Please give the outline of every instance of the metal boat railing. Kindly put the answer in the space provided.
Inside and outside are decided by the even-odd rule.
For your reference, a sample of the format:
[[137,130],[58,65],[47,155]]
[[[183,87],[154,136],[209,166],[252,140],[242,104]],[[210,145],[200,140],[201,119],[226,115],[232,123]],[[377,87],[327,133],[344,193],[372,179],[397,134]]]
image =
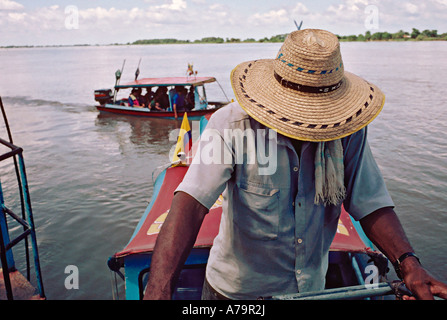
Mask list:
[[[35,228],[31,203],[23,155],[23,149],[13,144],[12,137],[4,108],[2,101],[0,96],[0,105],[4,121],[8,135],[9,141],[0,138],[0,144],[11,150],[0,155],[0,162],[11,158],[13,159],[20,197],[21,209],[21,217],[15,213],[6,206],[1,183],[0,184],[0,252],[3,275],[3,279],[6,291],[6,296],[8,300],[14,300],[10,273],[17,270],[16,269],[12,248],[22,241],[24,241],[26,261],[26,279],[30,282],[30,260],[28,239],[30,238],[31,242],[38,293],[43,300],[45,297],[39,259]],[[7,215],[23,227],[23,232],[11,240],[7,220]]]
[[395,281],[393,282],[385,282],[367,285],[361,285],[346,287],[322,290],[322,291],[291,294],[281,295],[263,298],[266,300],[336,300],[359,299],[387,296],[388,295],[394,295],[398,298],[400,298],[404,295],[412,296],[411,292],[407,289],[401,281]]

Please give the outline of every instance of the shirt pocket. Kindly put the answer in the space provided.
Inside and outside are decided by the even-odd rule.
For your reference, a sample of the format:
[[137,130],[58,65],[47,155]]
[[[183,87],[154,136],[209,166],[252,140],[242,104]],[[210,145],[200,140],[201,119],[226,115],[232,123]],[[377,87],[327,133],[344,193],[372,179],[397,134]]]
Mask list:
[[234,197],[238,199],[234,204],[235,206],[233,210],[234,216],[234,222],[240,231],[248,237],[255,240],[274,240],[278,238],[279,226],[279,189],[266,186],[255,185],[248,183],[238,183]]

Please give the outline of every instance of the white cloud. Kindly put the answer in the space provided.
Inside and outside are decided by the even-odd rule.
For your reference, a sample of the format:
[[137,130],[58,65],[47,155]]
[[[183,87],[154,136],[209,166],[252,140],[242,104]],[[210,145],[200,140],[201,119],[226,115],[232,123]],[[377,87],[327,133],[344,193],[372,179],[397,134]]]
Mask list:
[[255,25],[263,25],[267,24],[272,25],[281,23],[285,21],[289,20],[289,16],[286,10],[284,9],[280,9],[278,10],[272,10],[268,12],[264,13],[256,13],[252,15],[249,19],[249,22],[254,24]]
[[154,8],[169,9],[167,10],[181,11],[187,8],[187,4],[185,0],[171,0],[170,3],[157,6]]
[[364,10],[366,6],[360,1],[356,1],[348,0],[338,5],[332,5],[327,8],[327,13],[334,15],[339,19],[352,21],[354,19],[363,18],[364,14]]
[[7,15],[11,22],[19,22],[24,21],[27,14],[22,12],[21,13],[11,12],[12,13],[8,13],[8,15]]
[[99,21],[109,22],[114,20],[125,19],[129,19],[129,10],[118,10],[113,7],[108,9],[100,7],[90,8],[83,10],[79,10],[79,17],[85,21],[90,21],[88,20],[94,21],[101,22]]
[[292,29],[294,18],[298,16],[301,17],[310,13],[308,9],[303,3],[299,2],[295,6],[291,7],[289,6],[285,7],[279,7],[263,13],[259,12],[252,14],[248,19],[248,24],[258,26],[278,26],[289,25]]
[[133,25],[135,30],[152,26],[162,23],[170,24],[175,23],[182,24],[188,17],[182,13],[187,8],[187,4],[185,0],[172,0],[164,4],[158,5],[154,4],[154,1],[145,1],[151,4],[148,8],[141,8],[117,9],[113,7],[109,8],[99,7],[79,10],[80,21],[79,19],[80,28],[91,28],[94,24],[98,27],[102,26],[104,30],[108,28],[114,28],[121,25]]
[[223,5],[219,4],[211,4],[206,11],[204,11],[203,17],[204,21],[211,19],[215,20],[216,17],[219,17],[221,19],[225,19],[229,16],[229,12],[227,8]]
[[0,10],[20,10],[24,8],[25,7],[21,4],[14,1],[6,0],[0,0]]
[[309,12],[308,8],[302,3],[298,2],[296,5],[291,11],[293,15],[306,14],[310,13]]
[[347,7],[351,8],[353,10],[360,10],[358,9],[363,8],[366,6],[370,4],[367,0],[346,0],[345,2]]
[[8,12],[7,14],[0,15],[0,19],[7,24],[2,28],[2,32],[27,35],[41,32],[43,30],[58,30],[64,28],[64,20],[65,16],[63,11],[56,5],[49,7],[42,7],[33,12],[21,11]]
[[410,3],[406,3],[405,6],[406,11],[411,14],[416,14],[419,10],[418,6],[414,4]]

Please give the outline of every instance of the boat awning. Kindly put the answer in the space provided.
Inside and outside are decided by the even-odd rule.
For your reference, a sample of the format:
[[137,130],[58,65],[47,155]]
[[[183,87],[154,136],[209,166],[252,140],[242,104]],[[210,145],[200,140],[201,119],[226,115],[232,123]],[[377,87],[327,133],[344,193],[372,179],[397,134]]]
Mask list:
[[[133,254],[149,253],[153,251],[157,237],[169,211],[175,190],[182,180],[187,170],[186,166],[178,166],[176,167],[170,167],[161,173],[157,178],[154,188],[154,194],[151,202],[148,206],[135,231],[126,247],[121,251],[115,254],[114,257],[121,257]],[[218,232],[221,214],[222,199],[220,198],[206,215],[196,241],[194,247],[211,247],[214,239]]]
[[145,87],[166,86],[188,86],[192,85],[196,86],[205,84],[206,83],[211,83],[217,80],[213,77],[163,77],[161,78],[143,78],[138,80],[115,86],[116,89]]

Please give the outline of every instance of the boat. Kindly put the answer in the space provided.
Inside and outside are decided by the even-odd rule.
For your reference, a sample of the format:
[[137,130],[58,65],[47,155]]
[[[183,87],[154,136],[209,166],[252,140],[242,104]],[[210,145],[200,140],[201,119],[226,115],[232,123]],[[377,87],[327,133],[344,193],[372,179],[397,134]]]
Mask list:
[[[385,282],[389,261],[385,256],[374,248],[372,243],[367,237],[358,222],[352,219],[348,213],[343,209],[339,219],[337,231],[329,251],[329,265],[326,277],[326,287],[324,291],[312,294],[313,298],[324,298],[329,291],[329,299],[340,297],[378,299],[383,299],[396,291],[397,284]],[[188,170],[188,164],[180,165],[185,158],[179,157],[173,164],[162,170],[155,180],[153,196],[128,243],[124,248],[110,257],[108,263],[109,269],[120,275],[125,282],[125,294],[127,300],[140,300],[143,296],[150,268],[152,255],[156,240],[164,221],[168,215],[174,192]],[[218,232],[222,209],[222,194],[205,217],[193,248],[182,270],[172,298],[180,300],[195,300],[200,299],[207,261],[214,239]],[[280,300],[297,299],[309,299],[309,295],[298,294],[273,297],[261,297],[267,299]],[[208,123],[205,116],[200,123],[200,134]],[[191,149],[193,154],[195,148],[194,145]]]
[[[99,103],[96,107],[98,111],[117,114],[155,118],[170,119],[181,119],[186,111],[187,111],[190,119],[194,120],[198,120],[203,116],[211,114],[220,108],[229,103],[229,101],[222,102],[216,101],[208,101],[206,94],[205,85],[216,82],[218,83],[215,77],[199,77],[195,76],[173,77],[145,78],[139,79],[123,84],[119,84],[120,73],[118,71],[117,80],[114,89],[100,89],[94,91],[95,101]],[[144,89],[151,91],[156,88],[166,88],[168,102],[167,108],[162,110],[158,110],[154,107],[151,109],[146,106],[134,106],[129,100],[129,96],[133,91],[128,90],[140,90]],[[173,104],[171,91],[178,87],[188,89],[194,88],[194,101],[188,110],[175,113],[173,109]],[[126,93],[125,98],[117,99],[117,95],[124,90]]]

